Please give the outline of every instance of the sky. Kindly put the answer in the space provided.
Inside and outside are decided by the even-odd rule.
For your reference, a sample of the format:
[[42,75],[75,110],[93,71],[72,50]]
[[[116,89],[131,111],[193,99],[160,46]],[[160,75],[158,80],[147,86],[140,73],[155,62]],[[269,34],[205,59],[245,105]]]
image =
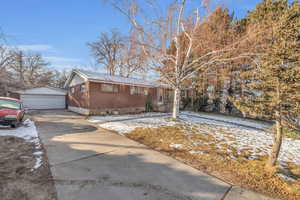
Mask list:
[[[41,53],[47,61],[51,63],[51,68],[61,70],[66,68],[81,67],[88,67],[94,64],[94,60],[90,53],[89,49],[86,44],[95,41],[101,32],[106,32],[112,29],[116,29],[125,34],[129,28],[129,24],[125,17],[108,4],[101,0],[2,0],[1,4],[0,21],[1,32],[5,35],[7,45],[15,46],[24,51]],[[260,0],[220,0],[221,4],[233,11],[238,18],[245,16],[248,10],[253,9]]]

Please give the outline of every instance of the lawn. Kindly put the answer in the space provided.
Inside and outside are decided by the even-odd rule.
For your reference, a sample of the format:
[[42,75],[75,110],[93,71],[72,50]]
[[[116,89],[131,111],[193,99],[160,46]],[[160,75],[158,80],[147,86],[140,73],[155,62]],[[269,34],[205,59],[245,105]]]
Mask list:
[[109,116],[109,120],[105,121],[105,116],[98,121],[100,127],[114,131],[162,152],[182,161],[196,168],[218,177],[234,185],[239,185],[270,196],[285,199],[300,199],[300,140],[286,137],[284,140],[282,149],[279,159],[278,168],[271,171],[268,171],[264,168],[268,153],[272,144],[271,124],[238,118],[207,114],[201,113],[183,112],[179,121],[173,122],[168,115],[145,116],[133,115],[129,117],[123,117],[120,121],[120,116]]

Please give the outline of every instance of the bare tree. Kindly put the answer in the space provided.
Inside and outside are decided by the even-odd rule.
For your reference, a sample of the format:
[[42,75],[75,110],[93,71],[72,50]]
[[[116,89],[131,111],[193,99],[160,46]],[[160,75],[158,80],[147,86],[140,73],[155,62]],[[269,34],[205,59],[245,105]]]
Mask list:
[[0,92],[1,90],[0,95],[6,95],[8,89],[8,85],[10,81],[11,75],[7,69],[9,65],[13,62],[13,56],[11,51],[7,46],[3,45],[1,45],[0,48]]
[[126,77],[132,76],[132,75],[140,73],[144,73],[147,71],[147,67],[145,61],[146,61],[146,57],[137,40],[137,36],[136,34],[133,30],[130,35],[126,40],[124,43],[123,48],[122,46],[119,60],[120,58],[120,75]]
[[[143,48],[143,52],[147,57],[147,63],[160,73],[162,80],[174,88],[173,113],[172,117],[176,120],[179,115],[180,97],[181,90],[183,89],[184,81],[190,78],[200,71],[215,65],[217,63],[223,63],[231,60],[249,57],[243,54],[234,57],[229,53],[235,49],[239,42],[224,46],[217,46],[206,51],[199,56],[195,56],[205,41],[199,42],[200,37],[197,31],[199,27],[207,18],[209,7],[208,5],[209,1],[205,0],[199,1],[200,6],[194,9],[191,14],[186,13],[187,8],[187,0],[183,0],[177,1],[162,12],[150,11],[152,15],[148,14],[143,16],[142,10],[134,0],[126,0],[122,1],[112,1],[113,6],[127,17],[138,34],[139,45]],[[154,1],[147,1],[149,8],[156,8]],[[170,46],[171,50],[167,47]]]
[[13,58],[13,62],[9,65],[9,69],[12,71],[15,76],[14,78],[17,80],[16,87],[19,88],[25,88],[40,85],[45,85],[49,84],[53,76],[53,73],[45,69],[45,67],[49,65],[49,63],[45,62],[43,58],[40,54],[25,54],[25,53],[21,51],[17,51],[16,53],[15,51]]
[[26,82],[29,86],[40,85],[38,84],[44,85],[48,84],[50,82],[54,75],[53,73],[45,69],[45,67],[49,65],[49,63],[45,61],[41,55],[39,54],[30,54],[26,56],[25,61],[25,78]]
[[53,80],[51,84],[53,87],[62,88],[64,88],[65,83],[68,78],[68,77],[70,73],[66,70],[60,71],[56,70],[54,74],[55,74]]
[[13,58],[12,52],[9,49],[9,48],[3,45],[1,46],[0,47],[0,74],[6,69],[8,65],[12,62]]
[[101,33],[100,37],[99,37],[98,41],[94,42],[88,43],[88,45],[90,48],[92,53],[95,57],[98,64],[102,64],[106,67],[107,73],[114,76],[119,66],[119,57],[121,53],[121,50],[124,45],[124,39],[119,32],[115,30],[112,30],[108,33]]

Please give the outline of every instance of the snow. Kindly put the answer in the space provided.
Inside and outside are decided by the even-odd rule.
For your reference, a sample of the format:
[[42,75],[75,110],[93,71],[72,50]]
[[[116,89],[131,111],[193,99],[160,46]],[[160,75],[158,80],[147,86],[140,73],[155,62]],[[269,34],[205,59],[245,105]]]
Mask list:
[[189,153],[194,154],[204,154],[204,151],[198,150],[190,150]]
[[[37,169],[42,166],[42,157],[41,156],[37,156],[36,159],[35,165],[34,165],[33,169]],[[32,169],[32,171],[33,171],[33,170]]]
[[180,113],[183,114],[187,116],[198,117],[215,120],[222,121],[229,123],[237,124],[246,126],[253,127],[260,129],[267,129],[271,128],[271,125],[269,124],[264,123],[260,123],[250,120],[237,117],[228,116],[224,116],[217,114],[198,113],[189,111],[184,111]]
[[107,74],[89,71],[83,70],[75,70],[78,72],[82,74],[88,79],[93,80],[97,80],[107,82],[119,83],[124,84],[140,85],[148,87],[167,87],[169,86],[165,85],[159,83],[155,81],[147,80],[144,79],[130,78],[118,76],[112,76]]
[[127,115],[117,115],[101,116],[97,116],[91,117],[87,120],[94,123],[101,122],[111,122],[125,120],[136,119],[141,118],[152,117],[163,116],[167,116],[167,114],[163,113],[159,113],[152,112],[148,113],[137,114]]
[[183,147],[183,144],[171,144],[168,146],[175,148],[179,148]]
[[13,136],[17,137],[22,138],[26,141],[34,144],[35,146],[35,152],[32,154],[36,157],[36,161],[35,164],[33,168],[35,169],[39,168],[42,164],[42,158],[43,152],[39,150],[41,150],[41,145],[37,130],[33,121],[32,121],[28,119],[23,122],[23,126],[21,126],[15,129],[4,129],[0,131],[0,136]]
[[111,122],[100,124],[98,125],[101,127],[106,129],[115,131],[121,134],[125,134],[133,131],[134,129],[139,128],[154,128],[162,126],[172,126],[176,125],[176,122],[172,121],[167,117],[164,117],[161,116],[157,117],[142,118],[136,119],[131,119],[120,122]]
[[278,172],[277,176],[283,179],[291,182],[295,181],[296,180],[292,178],[283,174],[279,173]]
[[[241,118],[211,114],[190,112],[181,112],[180,118],[177,122],[170,120],[170,115],[161,113],[154,113],[134,115],[107,116],[90,118],[89,121],[99,123],[99,126],[106,129],[115,131],[121,134],[125,134],[130,132],[137,128],[154,128],[164,126],[171,126],[180,125],[187,134],[194,134],[192,129],[197,130],[198,133],[209,135],[215,138],[208,142],[206,144],[215,144],[220,151],[228,152],[231,157],[234,158],[230,149],[226,148],[226,144],[236,149],[238,154],[245,152],[249,154],[248,159],[250,160],[257,159],[261,156],[266,155],[270,152],[273,142],[273,135],[267,132],[271,127],[271,125]],[[279,161],[283,163],[288,162],[293,162],[298,165],[300,165],[300,140],[288,138],[283,139],[282,149],[279,156]],[[190,141],[195,145],[200,144],[196,141]],[[192,150],[191,153],[201,153]],[[181,148],[178,146],[173,148]],[[204,144],[205,142],[200,143]]]

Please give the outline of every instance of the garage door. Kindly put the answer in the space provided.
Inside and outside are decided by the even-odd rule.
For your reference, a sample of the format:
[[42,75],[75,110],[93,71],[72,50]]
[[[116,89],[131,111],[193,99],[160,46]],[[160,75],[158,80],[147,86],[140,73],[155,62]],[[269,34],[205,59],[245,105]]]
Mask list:
[[65,96],[47,95],[21,95],[21,99],[25,107],[29,109],[64,109],[66,104],[65,101]]

